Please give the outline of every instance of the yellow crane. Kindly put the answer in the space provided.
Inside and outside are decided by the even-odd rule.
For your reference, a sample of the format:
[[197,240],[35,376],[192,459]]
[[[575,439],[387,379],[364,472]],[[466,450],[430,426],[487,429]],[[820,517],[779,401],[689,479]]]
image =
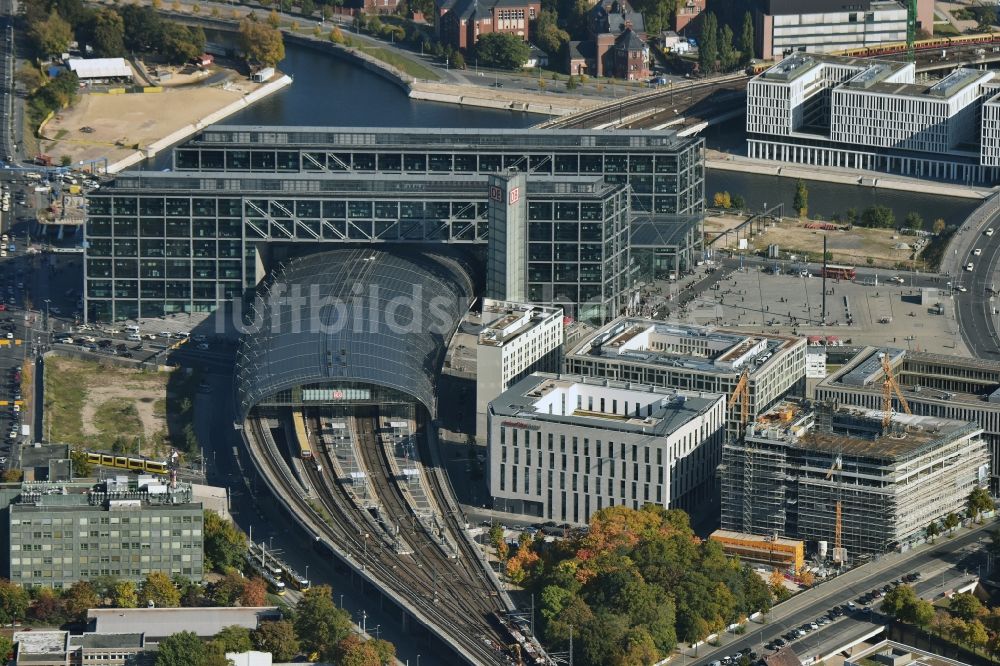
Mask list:
[[748,533],[753,533],[754,461],[754,449],[752,443],[746,443],[745,438],[745,432],[749,417],[749,368],[744,368],[727,404],[727,410],[732,409],[738,400],[740,404],[739,438],[745,440],[743,479],[743,532]]
[[891,421],[892,409],[892,397],[894,393],[898,399],[903,410],[908,414],[913,414],[894,376],[889,361],[889,357],[887,353],[882,353],[881,360],[882,369],[884,374],[882,408],[883,413],[882,424],[883,430],[888,427]]
[[740,435],[743,436],[749,417],[749,368],[744,368],[736,385],[728,401],[727,409],[732,409],[738,400],[740,401]]
[[838,472],[837,483],[837,498],[835,506],[835,527],[834,550],[835,555],[839,553],[842,545],[842,503],[840,495],[841,483],[840,471],[842,470],[842,455],[838,454],[826,475],[828,481],[836,470]]

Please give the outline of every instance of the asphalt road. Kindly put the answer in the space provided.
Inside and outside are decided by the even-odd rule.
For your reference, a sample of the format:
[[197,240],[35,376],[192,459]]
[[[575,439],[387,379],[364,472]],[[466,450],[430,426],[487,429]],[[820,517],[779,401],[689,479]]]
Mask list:
[[802,593],[775,607],[769,615],[767,624],[761,625],[749,624],[747,633],[737,639],[717,648],[703,645],[693,663],[706,665],[726,655],[731,655],[745,648],[751,648],[761,654],[766,653],[762,646],[790,630],[827,613],[836,606],[843,604],[908,573],[940,569],[944,566],[961,566],[972,549],[995,524],[987,523],[951,539],[941,538],[934,544],[925,544],[906,553],[893,553]]
[[996,306],[993,295],[989,291],[1000,285],[996,285],[993,278],[1000,255],[1000,213],[993,215],[984,226],[995,228],[998,232],[989,238],[977,228],[968,232],[978,234],[979,240],[972,245],[982,250],[981,256],[976,257],[970,252],[964,263],[973,263],[975,269],[970,272],[962,271],[961,284],[967,288],[968,292],[956,294],[956,311],[958,316],[959,328],[968,347],[976,357],[991,360],[1000,360],[1000,347],[998,343],[997,321],[992,309]]

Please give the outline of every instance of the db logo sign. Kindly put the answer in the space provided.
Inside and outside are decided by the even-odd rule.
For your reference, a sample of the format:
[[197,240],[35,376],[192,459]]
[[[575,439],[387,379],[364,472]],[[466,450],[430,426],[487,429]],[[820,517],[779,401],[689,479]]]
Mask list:
[[495,186],[491,186],[489,189],[489,196],[491,200],[500,202],[503,201],[503,192],[501,187]]
[[510,205],[514,204],[518,202],[520,197],[520,193],[519,188],[515,188],[510,191],[508,199],[508,204]]
[[342,399],[344,398],[344,394],[342,390],[334,390],[333,393],[333,399]]

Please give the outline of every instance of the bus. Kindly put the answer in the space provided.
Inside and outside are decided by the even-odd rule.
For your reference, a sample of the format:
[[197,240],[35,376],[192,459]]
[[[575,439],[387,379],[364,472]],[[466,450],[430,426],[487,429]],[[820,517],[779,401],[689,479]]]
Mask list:
[[857,275],[855,267],[842,265],[829,264],[821,269],[821,276],[829,278],[849,280],[854,280]]

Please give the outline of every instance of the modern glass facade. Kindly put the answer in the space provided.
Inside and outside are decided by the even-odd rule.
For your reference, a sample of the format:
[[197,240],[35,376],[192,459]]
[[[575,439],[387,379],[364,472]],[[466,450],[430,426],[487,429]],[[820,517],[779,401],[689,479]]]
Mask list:
[[270,173],[370,173],[450,176],[468,174],[490,174],[513,167],[532,176],[601,176],[610,184],[627,184],[631,189],[631,203],[634,213],[697,214],[704,210],[703,139],[695,137],[680,138],[672,131],[615,130],[460,129],[360,128],[214,126],[174,152],[174,171],[187,172]]
[[[86,314],[88,321],[106,321],[212,311],[224,302],[238,300],[258,283],[267,267],[268,246],[295,244],[319,245],[486,244],[491,206],[487,176],[470,175],[462,177],[338,174],[123,173],[111,184],[90,195],[86,236]],[[536,303],[564,305],[570,315],[601,322],[613,317],[624,303],[628,284],[629,197],[626,185],[613,185],[598,177],[532,177],[527,178],[527,246],[507,250],[526,254],[528,299]]]

